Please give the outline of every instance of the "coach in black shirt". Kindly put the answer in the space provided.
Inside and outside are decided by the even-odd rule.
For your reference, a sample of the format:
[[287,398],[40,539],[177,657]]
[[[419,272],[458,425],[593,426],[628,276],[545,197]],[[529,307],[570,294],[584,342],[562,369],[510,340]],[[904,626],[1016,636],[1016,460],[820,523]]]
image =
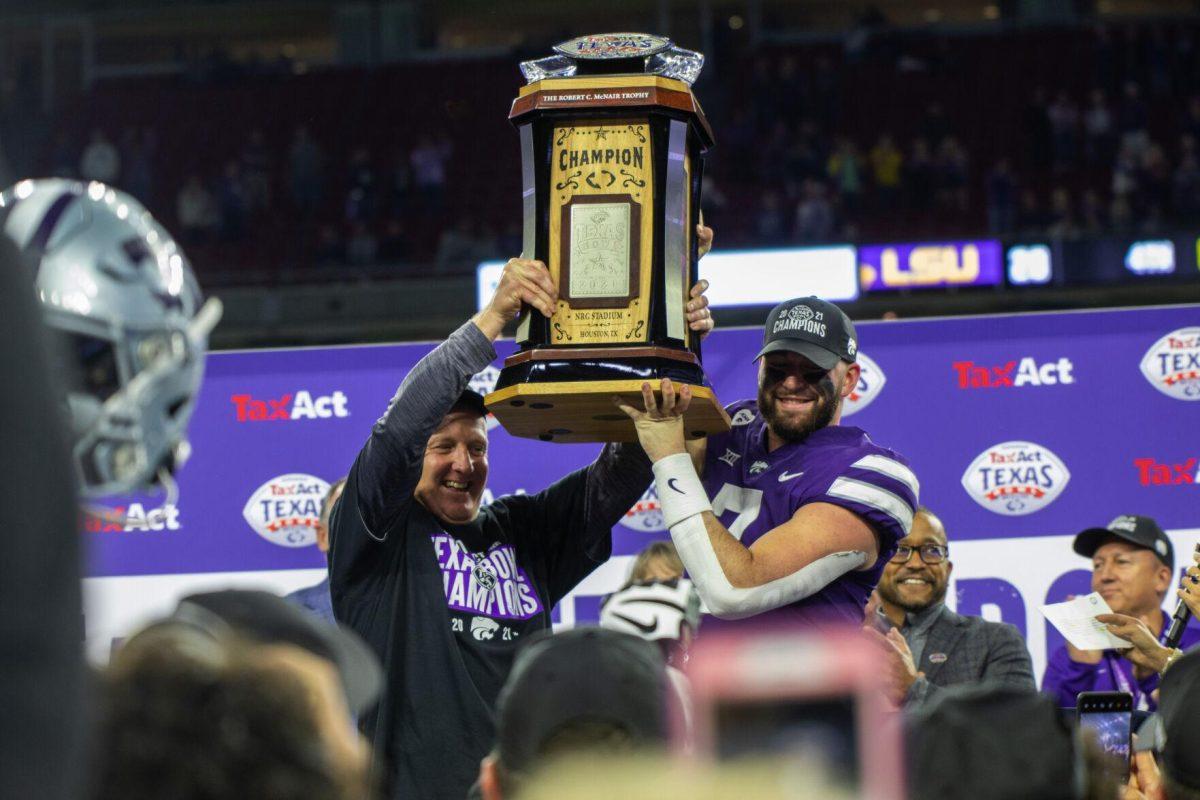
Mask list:
[[[336,617],[371,642],[385,664],[385,691],[377,711],[362,721],[388,781],[390,797],[403,798],[464,798],[494,740],[494,704],[521,639],[550,626],[550,609],[583,578],[611,556],[611,529],[644,492],[652,477],[650,463],[637,445],[607,445],[593,464],[573,472],[538,494],[504,496],[480,508],[488,471],[485,414],[480,397],[466,389],[470,378],[496,358],[492,343],[525,302],[550,315],[558,292],[541,262],[512,259],[489,305],[417,364],[403,382],[357,458],[331,522],[331,594]],[[712,326],[704,297],[695,297],[690,327],[705,333]]]

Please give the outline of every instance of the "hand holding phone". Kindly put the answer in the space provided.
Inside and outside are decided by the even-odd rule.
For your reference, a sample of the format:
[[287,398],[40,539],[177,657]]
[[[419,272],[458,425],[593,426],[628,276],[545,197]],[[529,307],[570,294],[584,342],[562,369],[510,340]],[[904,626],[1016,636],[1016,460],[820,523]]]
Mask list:
[[1113,768],[1123,784],[1128,780],[1130,767],[1132,714],[1133,702],[1132,694],[1125,692],[1083,692],[1077,696],[1077,714],[1079,725],[1095,732],[1097,742],[1104,754],[1112,759]]

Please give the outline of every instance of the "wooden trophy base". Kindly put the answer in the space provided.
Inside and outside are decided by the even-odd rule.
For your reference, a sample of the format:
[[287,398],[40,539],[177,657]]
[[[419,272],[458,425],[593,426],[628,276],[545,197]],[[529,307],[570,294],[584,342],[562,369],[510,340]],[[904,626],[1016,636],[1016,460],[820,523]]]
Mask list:
[[509,433],[520,437],[567,443],[638,441],[632,421],[611,400],[615,394],[636,408],[643,408],[641,387],[649,382],[661,403],[661,381],[667,377],[678,387],[689,384],[693,398],[684,416],[686,437],[699,438],[729,430],[731,421],[710,387],[703,385],[704,377],[694,353],[656,346],[624,348],[537,348],[507,358],[495,391],[485,397],[486,406]]
[[[642,384],[649,382],[661,403],[661,379],[647,380],[609,380],[562,383],[516,384],[489,394],[485,399],[486,405],[510,434],[520,437],[567,443],[602,442],[633,442],[637,439],[632,420],[615,405],[612,399],[617,394],[627,403],[639,409],[643,407]],[[691,384],[692,401],[684,415],[685,435],[689,438],[698,438],[729,430],[730,419],[710,388]]]

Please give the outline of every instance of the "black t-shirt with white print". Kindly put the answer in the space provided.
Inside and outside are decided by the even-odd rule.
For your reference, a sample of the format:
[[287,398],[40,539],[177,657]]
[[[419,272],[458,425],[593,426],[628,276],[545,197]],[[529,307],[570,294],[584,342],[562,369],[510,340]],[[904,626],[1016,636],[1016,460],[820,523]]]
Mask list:
[[379,707],[363,719],[364,730],[374,743],[392,798],[463,798],[477,774],[479,761],[492,747],[494,736],[493,706],[521,639],[550,627],[550,609],[611,554],[611,528],[649,485],[651,469],[639,447],[608,445],[593,464],[571,473],[539,494],[503,496],[484,508],[471,524],[445,526],[411,497],[421,471],[425,442],[472,376],[495,357],[491,343],[469,322],[418,364],[407,377],[351,469],[343,497],[331,518],[331,593],[336,617],[364,637],[384,661],[386,683]]

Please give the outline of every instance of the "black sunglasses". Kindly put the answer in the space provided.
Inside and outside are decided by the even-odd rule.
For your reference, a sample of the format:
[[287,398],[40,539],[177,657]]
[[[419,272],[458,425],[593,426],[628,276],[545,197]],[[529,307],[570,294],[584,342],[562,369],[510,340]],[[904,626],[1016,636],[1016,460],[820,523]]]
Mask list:
[[767,383],[774,383],[781,382],[787,378],[789,374],[798,374],[805,384],[812,386],[818,385],[830,371],[819,367],[807,370],[794,370],[784,367],[772,366],[769,362],[764,370]]

